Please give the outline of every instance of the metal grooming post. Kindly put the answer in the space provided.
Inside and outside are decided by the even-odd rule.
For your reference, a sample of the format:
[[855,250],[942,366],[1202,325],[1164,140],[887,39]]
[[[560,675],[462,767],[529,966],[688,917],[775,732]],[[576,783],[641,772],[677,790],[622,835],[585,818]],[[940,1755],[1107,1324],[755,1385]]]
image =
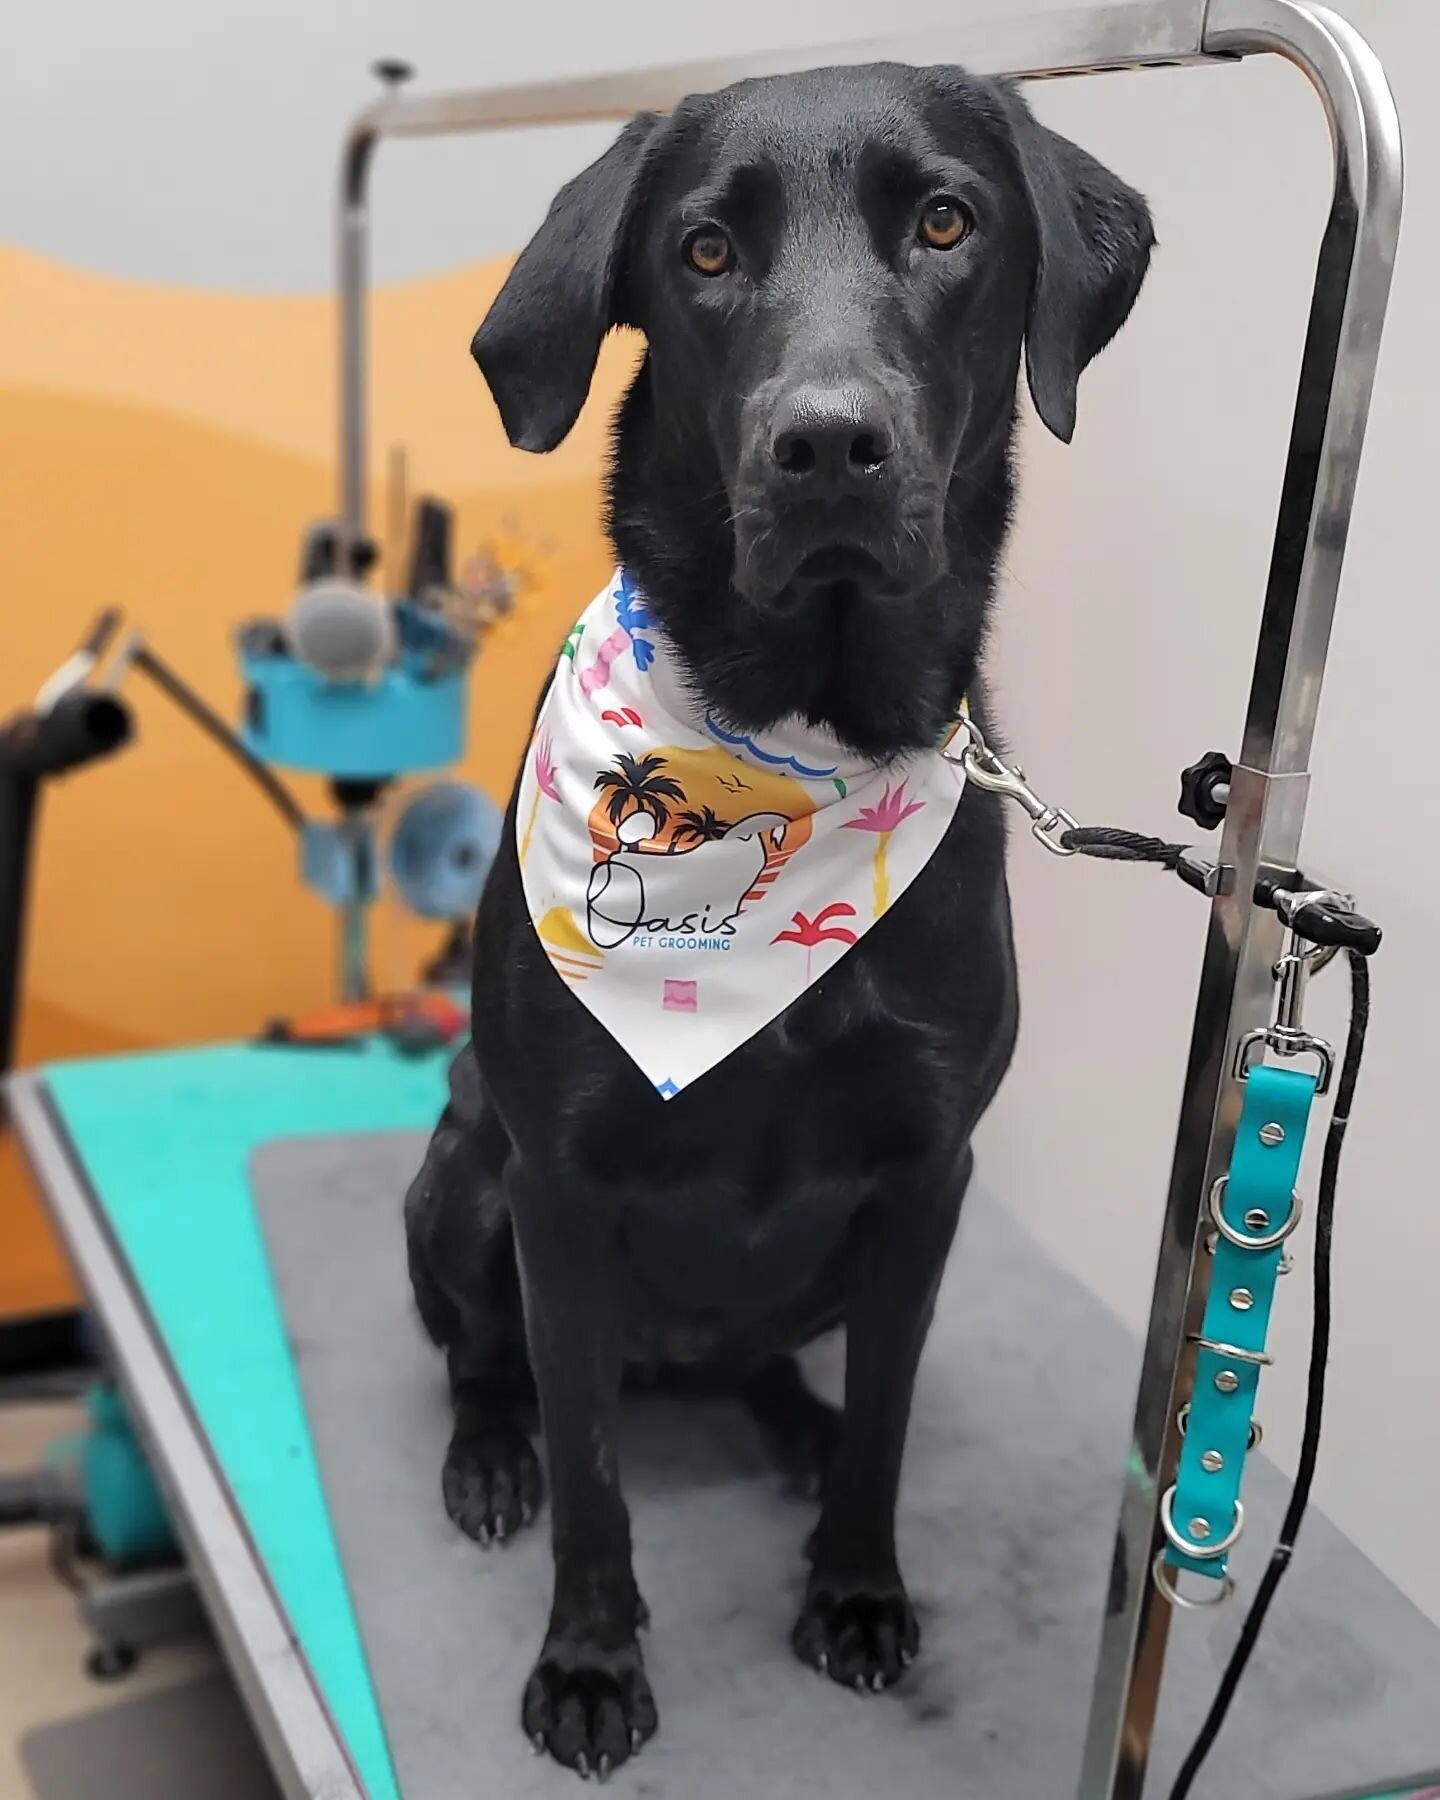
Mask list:
[[1125,1571],[1104,1618],[1079,1800],[1141,1800],[1160,1689],[1170,1612],[1150,1582],[1150,1563],[1159,1544],[1158,1501],[1174,1474],[1180,1441],[1175,1417],[1194,1380],[1187,1335],[1199,1328],[1208,1276],[1199,1230],[1203,1195],[1228,1164],[1241,1098],[1229,1067],[1236,1040],[1268,1019],[1280,920],[1249,902],[1258,870],[1296,867],[1309,778],[1307,769],[1398,232],[1403,182],[1399,125],[1384,73],[1367,44],[1341,17],[1309,0],[1121,0],[1057,14],[1031,14],[874,41],[726,59],[507,89],[384,100],[359,115],[345,143],[339,211],[341,517],[352,538],[365,531],[368,176],[374,148],[383,137],[457,134],[626,117],[744,77],[880,59],[962,63],[978,73],[1033,79],[1278,55],[1299,66],[1314,87],[1332,131],[1335,193],[1320,252],[1242,745],[1236,763],[1221,851],[1226,880],[1212,904],[1118,1531],[1118,1557]]

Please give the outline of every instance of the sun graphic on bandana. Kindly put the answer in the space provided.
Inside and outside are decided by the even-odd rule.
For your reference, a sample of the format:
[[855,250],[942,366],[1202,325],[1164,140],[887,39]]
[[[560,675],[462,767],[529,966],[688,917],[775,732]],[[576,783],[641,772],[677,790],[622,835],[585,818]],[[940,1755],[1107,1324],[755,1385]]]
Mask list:
[[720,748],[658,746],[644,755],[619,754],[595,779],[596,798],[588,817],[589,832],[598,856],[612,855],[623,842],[638,853],[657,855],[685,854],[708,841],[719,839],[758,816],[786,821],[784,852],[791,856],[810,839],[816,803],[800,782],[782,773],[751,768]]

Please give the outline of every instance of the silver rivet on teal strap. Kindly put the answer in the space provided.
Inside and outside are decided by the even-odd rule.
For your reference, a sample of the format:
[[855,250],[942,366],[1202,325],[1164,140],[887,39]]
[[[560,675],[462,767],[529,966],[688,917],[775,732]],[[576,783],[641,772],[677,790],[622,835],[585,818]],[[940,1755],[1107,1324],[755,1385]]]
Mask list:
[[1208,1473],[1219,1473],[1225,1468],[1223,1454],[1215,1450],[1208,1450],[1201,1454],[1200,1461],[1201,1467]]
[[1263,1232],[1269,1227],[1270,1219],[1268,1212],[1261,1208],[1250,1208],[1244,1215],[1244,1223],[1247,1229],[1253,1232]]
[[1218,1372],[1214,1378],[1214,1386],[1221,1394],[1234,1394],[1238,1389],[1240,1384],[1238,1375],[1234,1371],[1226,1369]]
[[1283,1127],[1277,1122],[1271,1121],[1261,1126],[1258,1135],[1261,1143],[1268,1147],[1274,1147],[1284,1143],[1286,1134]]
[[1201,1517],[1195,1517],[1189,1522],[1188,1531],[1189,1536],[1194,1540],[1201,1543],[1205,1542],[1212,1536],[1212,1527],[1209,1521]]
[[1254,1295],[1251,1290],[1239,1286],[1229,1293],[1229,1303],[1233,1309],[1242,1312],[1247,1312],[1254,1306]]

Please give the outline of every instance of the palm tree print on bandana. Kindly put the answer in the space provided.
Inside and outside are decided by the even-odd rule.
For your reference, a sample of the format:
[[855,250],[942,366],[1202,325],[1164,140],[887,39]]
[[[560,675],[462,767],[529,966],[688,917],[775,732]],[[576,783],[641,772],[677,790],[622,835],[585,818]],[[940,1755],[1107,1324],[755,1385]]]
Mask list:
[[935,750],[883,766],[859,760],[828,733],[792,720],[769,732],[742,735],[695,706],[672,648],[633,582],[618,574],[585,611],[561,653],[522,771],[515,818],[522,882],[533,927],[558,976],[636,1062],[664,1100],[677,1095],[801,996],[885,914],[928,862],[962,801],[963,776]]

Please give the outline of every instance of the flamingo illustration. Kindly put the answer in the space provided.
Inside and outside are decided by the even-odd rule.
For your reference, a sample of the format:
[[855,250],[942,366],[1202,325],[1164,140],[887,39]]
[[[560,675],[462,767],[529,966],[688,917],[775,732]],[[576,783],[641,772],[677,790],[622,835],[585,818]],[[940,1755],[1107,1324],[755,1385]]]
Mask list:
[[831,902],[812,918],[799,911],[793,915],[791,927],[781,931],[772,939],[771,943],[794,942],[806,948],[806,985],[810,984],[813,950],[816,945],[826,941],[838,941],[850,946],[857,942],[857,934],[847,927],[828,923],[831,919],[855,916],[855,908],[847,902]]
[[890,896],[886,853],[890,836],[904,820],[923,808],[925,801],[905,801],[905,783],[901,782],[894,790],[887,784],[877,805],[862,808],[856,819],[845,821],[841,828],[874,832],[879,835],[874,857],[874,917],[878,919],[888,907]]
[[536,789],[519,849],[519,865],[524,866],[535,824],[542,793],[559,804],[561,798],[555,778],[555,764],[553,756],[553,741],[548,734],[540,734],[535,743],[533,765],[536,782]]

